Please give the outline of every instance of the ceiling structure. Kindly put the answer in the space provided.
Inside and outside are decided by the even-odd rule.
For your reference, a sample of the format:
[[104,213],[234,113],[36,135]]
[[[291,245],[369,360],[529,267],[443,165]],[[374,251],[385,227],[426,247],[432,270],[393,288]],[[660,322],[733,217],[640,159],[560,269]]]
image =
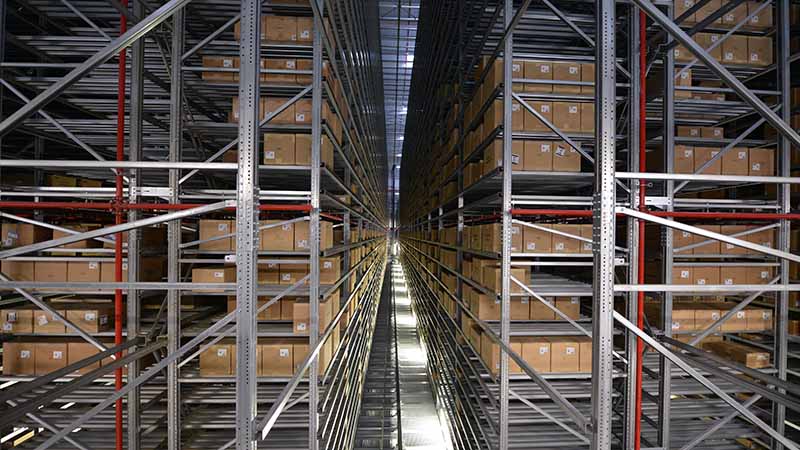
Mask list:
[[396,201],[399,197],[398,189],[399,177],[399,169],[401,161],[409,94],[413,64],[417,27],[421,0],[402,0],[394,1],[388,0],[379,2],[384,94],[386,126],[386,140],[389,175],[389,197],[392,201],[390,207],[394,219],[396,208]]

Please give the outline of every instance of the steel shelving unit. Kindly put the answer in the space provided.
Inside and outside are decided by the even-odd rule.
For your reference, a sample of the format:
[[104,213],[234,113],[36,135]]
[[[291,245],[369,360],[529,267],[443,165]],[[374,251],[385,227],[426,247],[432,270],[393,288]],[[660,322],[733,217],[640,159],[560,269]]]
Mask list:
[[[438,2],[422,6],[400,185],[401,254],[428,354],[430,376],[450,425],[454,448],[745,448],[797,448],[798,436],[794,430],[795,354],[787,326],[794,313],[789,300],[798,289],[789,267],[800,259],[792,245],[791,222],[799,218],[793,198],[792,146],[800,145],[800,136],[788,124],[791,117],[790,91],[796,83],[796,55],[791,54],[791,1],[750,2],[754,12],[770,11],[775,25],[763,30],[745,27],[753,12],[724,27],[714,23],[744,2],[692,1],[688,11],[677,13],[672,1],[507,2]],[[592,337],[592,374],[537,373],[510,346],[511,338],[584,333]],[[723,153],[737,146],[775,149],[777,171],[769,176],[702,174],[711,163],[695,168],[694,173],[677,173],[674,167],[675,145],[714,146]],[[772,365],[756,371],[699,349],[698,342],[748,304],[771,309],[774,319],[772,330],[746,333],[737,330],[721,333],[727,341],[744,342],[770,352]],[[512,228],[547,223],[592,222],[591,254],[528,253],[511,250]],[[725,296],[730,306],[712,326],[688,334],[658,329],[644,319],[645,294],[661,305],[660,323],[671,324],[675,296]],[[595,132],[566,132],[546,121],[547,132],[510,132],[517,108],[543,119],[531,105],[540,99],[595,105]],[[706,30],[720,32],[722,43],[733,32],[774,39],[774,62],[765,66],[721,65],[690,37]],[[531,92],[523,87],[542,82],[515,74],[517,60],[594,63],[594,81],[565,83],[594,89],[570,94]],[[562,141],[582,154],[581,172],[529,171],[516,167],[514,142],[534,140]],[[773,270],[771,285],[680,285],[671,281],[674,266],[760,267]],[[580,320],[553,322],[511,320],[511,302],[518,297],[543,298],[559,295],[584,297]],[[750,249],[752,254],[676,254],[672,233],[678,231]],[[719,234],[697,227],[705,222],[756,225],[758,231],[777,230],[774,249],[744,241],[751,232]],[[465,274],[465,260],[492,259],[502,268],[501,285],[492,291]],[[484,223],[502,224],[499,252],[471,248],[466,227]],[[470,341],[471,323],[501,349],[499,374],[492,376]],[[480,321],[464,293],[468,289],[498,298],[501,320]],[[737,133],[720,139],[678,137],[677,125],[726,126]],[[502,142],[502,164],[476,177],[470,168],[495,141]],[[500,124],[475,139],[470,137],[496,98],[502,104]],[[488,95],[478,95],[495,57],[502,66],[500,81]],[[721,85],[676,86],[675,74],[690,66],[696,79]],[[673,51],[679,45],[698,59],[694,63],[676,62]],[[687,92],[724,94],[725,100],[685,98]],[[531,279],[516,280],[511,268],[531,268]],[[709,17],[692,24],[684,20],[702,8]],[[522,369],[523,375],[509,373],[511,361]],[[645,246],[655,234],[656,247]]]
[[[23,281],[2,277],[3,307],[31,303],[49,312],[51,299],[68,295],[77,303],[99,297],[116,306],[115,332],[71,334],[120,360],[78,377],[71,372],[100,359],[85,359],[47,376],[1,376],[0,396],[10,408],[0,429],[26,436],[19,448],[252,448],[348,448],[355,440],[367,364],[386,265],[387,183],[377,4],[360,7],[349,1],[274,2],[222,0],[98,1],[0,0],[0,213],[4,222],[23,222],[54,229],[65,217],[103,223],[104,227],[26,246],[0,249],[1,261],[87,261],[115,264],[116,281],[97,283]],[[310,352],[290,377],[267,377],[256,374],[256,343],[263,338],[306,338]],[[262,164],[261,140],[265,131],[310,135],[312,146],[309,164],[278,166]],[[299,251],[259,251],[259,232],[272,225],[309,223],[309,249]],[[256,320],[257,312],[286,297],[308,297],[310,322],[307,336],[294,333],[290,322]],[[236,368],[233,376],[199,376],[198,354],[223,337],[236,340]],[[309,36],[290,42],[264,42],[262,14],[306,18],[314,24]],[[198,218],[230,218],[236,230],[221,238],[235,240],[235,250],[203,250],[197,236]],[[257,265],[277,262],[308,265],[308,274],[292,285],[260,284]],[[237,282],[215,283],[191,282],[192,267],[236,266]],[[309,101],[311,119],[301,124],[275,124],[270,121],[300,101]],[[141,281],[141,264],[152,254],[166,259],[165,279]],[[163,248],[144,248],[141,228],[166,222],[167,238]],[[45,176],[62,175],[100,180],[99,187],[47,187]],[[320,284],[320,258],[340,257],[340,278],[331,284]],[[307,60],[307,67],[290,70],[263,69],[260,59],[280,57]],[[59,246],[88,239],[100,240],[117,248],[91,248],[73,256]],[[239,68],[204,67],[202,56],[239,57]],[[331,248],[320,248],[321,222],[330,222],[338,239]],[[339,300],[329,326],[320,323],[320,302]],[[275,95],[286,100],[274,112],[261,112],[258,98]],[[320,355],[335,337],[339,345],[332,349],[327,370],[319,370]],[[229,313],[215,305],[226,295],[236,296],[236,310]],[[238,81],[210,82],[204,74],[236,73]],[[240,97],[238,125],[227,120],[234,96]],[[331,142],[333,167],[322,159],[322,137]],[[264,81],[268,75],[297,76],[299,83]],[[272,297],[267,306],[257,301],[259,295]],[[267,226],[258,220],[265,217],[279,221]],[[31,338],[25,333],[1,338]]]

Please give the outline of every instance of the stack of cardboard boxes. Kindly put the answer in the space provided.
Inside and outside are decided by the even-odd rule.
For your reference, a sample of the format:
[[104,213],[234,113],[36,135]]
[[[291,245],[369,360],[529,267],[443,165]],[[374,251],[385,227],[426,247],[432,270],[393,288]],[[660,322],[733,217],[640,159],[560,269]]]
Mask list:
[[[307,358],[309,351],[308,339],[298,338],[259,338],[256,348],[256,359],[257,375],[261,377],[278,377],[282,378],[291,377]],[[200,377],[231,377],[236,375],[236,346],[234,342],[221,341],[221,342],[211,346],[199,355]],[[330,338],[323,346],[319,354],[319,373],[325,372],[333,355],[333,349]]]
[[[516,353],[531,367],[540,374],[559,373],[592,373],[592,340],[585,336],[542,336],[540,337],[512,337],[510,341],[510,347]],[[479,346],[473,345],[480,354],[486,366],[495,378],[500,372],[501,347],[485,333],[481,333]],[[509,374],[524,374],[523,370],[513,359],[509,359]]]
[[[774,176],[776,170],[774,148],[758,148],[736,147],[729,150],[701,172],[698,170],[709,161],[718,155],[723,147],[707,147],[684,145],[676,145],[674,151],[674,173],[697,173],[717,175],[733,175]],[[677,137],[689,140],[724,139],[724,130],[719,127],[677,126]],[[652,165],[656,167],[660,166],[660,162],[653,160]]]

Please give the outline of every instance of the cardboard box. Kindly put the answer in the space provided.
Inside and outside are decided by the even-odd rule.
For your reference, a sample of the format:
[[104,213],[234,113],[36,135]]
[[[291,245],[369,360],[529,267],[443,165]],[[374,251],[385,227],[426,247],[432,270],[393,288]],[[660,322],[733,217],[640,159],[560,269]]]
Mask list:
[[0,247],[6,248],[24,246],[30,245],[35,243],[42,242],[52,239],[52,230],[42,227],[38,227],[30,224],[9,222],[3,222],[0,228]]
[[748,278],[748,267],[734,266],[726,267],[720,270],[720,274],[721,284],[728,285],[747,284]]
[[547,373],[551,372],[551,344],[546,338],[538,337],[523,338],[521,343],[522,349],[521,355],[523,359],[528,364],[538,373]]
[[704,304],[703,307],[697,307],[700,305],[693,306],[694,310],[694,326],[697,331],[703,331],[720,319],[720,311],[712,307],[706,307]]
[[[524,130],[527,132],[533,132],[542,131],[551,132],[550,128],[545,125],[542,121],[529,112],[524,115]],[[535,102],[528,102],[530,106],[540,113],[546,120],[552,123],[553,121],[553,103],[551,102],[533,101]]]
[[309,266],[306,264],[279,264],[280,277],[279,284],[284,285],[291,285],[296,283],[309,273]]
[[771,65],[773,62],[773,44],[772,37],[767,37],[747,36],[748,54],[748,63],[755,66],[764,67]]
[[747,2],[744,2],[722,16],[722,24],[727,28],[732,27],[742,22],[747,18],[748,14],[748,9]]
[[551,345],[551,371],[555,373],[575,373],[579,372],[580,366],[579,351],[579,347],[574,337],[563,336],[565,337],[557,336],[559,337],[548,337],[547,339]]
[[749,175],[762,176],[775,176],[775,151],[771,148],[751,148],[749,151]]
[[694,284],[699,285],[715,285],[720,284],[720,269],[718,266],[710,267],[699,266],[693,268],[693,276]]
[[524,321],[529,320],[530,309],[529,304],[530,303],[527,297],[520,298],[510,298],[510,320],[517,320]]
[[773,271],[771,267],[754,266],[752,267],[747,267],[747,280],[745,284],[766,284],[770,282],[774,276]]
[[[530,320],[553,320],[560,319],[550,307],[546,305],[540,300],[534,297],[530,298]],[[545,297],[545,300],[547,300],[552,304],[554,304],[554,299]]]
[[567,144],[559,141],[555,143],[555,147],[553,153],[553,171],[558,172],[581,172],[581,155],[573,148]]
[[7,260],[5,261],[0,261],[0,271],[12,280],[17,281],[34,281],[35,273],[35,267],[34,262],[20,261],[13,261]]
[[262,28],[264,31],[267,42],[284,43],[294,43],[298,41],[298,37],[297,28],[298,24],[297,17],[291,16],[284,16],[266,15],[262,17]]
[[524,141],[524,147],[523,170],[528,171],[553,171],[553,142],[549,141]]
[[67,343],[36,343],[35,360],[35,375],[44,375],[56,370],[66,367],[67,363]]
[[[99,248],[103,245],[101,242],[93,239],[84,240],[61,246],[58,248],[83,249]],[[101,226],[94,224],[68,224],[61,226],[81,233],[98,229]],[[57,239],[69,236],[73,236],[73,234],[57,230],[53,230],[52,237],[53,239]]]
[[[294,301],[292,312],[293,330],[294,334],[306,335],[309,333],[310,321],[310,304],[305,298],[301,301]],[[333,318],[332,302],[329,300],[319,303],[319,309],[318,322],[320,334],[324,331]]]
[[[66,327],[64,323],[54,315],[43,310],[33,310],[33,332],[39,334],[62,334],[66,333]],[[65,310],[57,310],[57,312],[63,316],[65,315]]]
[[[239,101],[238,96],[233,96],[231,106],[231,111],[229,115],[229,122],[234,123],[238,123],[239,119],[240,111],[240,105]],[[259,98],[259,103],[258,107],[259,111],[259,121],[263,121],[265,118],[267,113],[267,109],[266,98]]]
[[[267,251],[294,251],[294,235],[295,223],[283,223],[283,224],[260,230],[260,250]],[[262,226],[278,224],[286,221],[282,220],[267,220],[261,222]]]
[[724,139],[724,129],[721,127],[702,127],[700,131],[701,131],[701,137],[711,139]]
[[35,368],[35,363],[36,347],[34,343],[24,342],[3,342],[3,375],[33,375],[36,373]]
[[729,150],[723,154],[722,159],[721,174],[726,175],[749,175],[749,152],[747,148],[743,147],[736,147]]
[[33,310],[20,308],[18,309],[6,309],[0,310],[0,332],[5,333],[33,333]]
[[[696,22],[701,22],[713,14],[721,8],[721,0],[710,0],[698,9],[695,15]],[[710,26],[717,25],[722,25],[722,18],[719,18],[711,22]]]
[[314,22],[313,17],[297,17],[296,19],[297,23],[296,28],[297,37],[297,41],[301,43],[309,43],[313,42],[313,34]]
[[295,222],[294,227],[294,251],[307,251],[310,249],[310,245],[309,241],[310,237],[309,226],[309,221],[301,221],[299,222]]
[[[295,107],[301,103],[298,101],[289,106],[267,123],[271,125],[284,124],[295,124]],[[264,99],[264,113],[261,115],[262,119],[276,111],[288,101],[290,100],[289,98],[275,97],[267,97]]]
[[[512,68],[512,79],[521,79],[525,78],[524,71],[524,62],[520,60],[513,60],[511,68]],[[522,83],[512,83],[512,88],[514,92],[522,92],[524,89]]]
[[489,252],[501,252],[502,250],[501,236],[502,232],[502,225],[497,223],[493,223],[491,224],[485,224],[480,226],[482,250]]
[[67,282],[99,282],[101,273],[100,267],[100,263],[95,261],[84,262],[76,261],[71,261],[67,263]]
[[269,343],[259,345],[262,349],[261,354],[262,358],[261,363],[263,376],[282,377],[289,377],[293,375],[294,371],[294,363],[293,344],[291,340],[270,340]]
[[[92,333],[97,333],[112,330],[113,309],[109,308],[83,308],[81,309],[69,309],[65,311],[67,320],[73,323],[85,332]],[[70,334],[75,332],[69,330]]]
[[294,124],[310,124],[312,117],[312,103],[311,99],[300,99],[295,103]]
[[311,164],[312,142],[311,135],[307,134],[295,134],[295,143],[294,164],[301,166],[310,166]]
[[[695,5],[695,0],[675,0],[674,5],[674,16],[676,19],[682,16]],[[684,24],[690,24],[695,22],[696,14],[693,13],[685,18],[681,23]]]
[[[581,82],[595,82],[595,63],[581,63]],[[583,94],[594,95],[594,86],[584,85],[581,88],[581,93]]]
[[580,243],[581,251],[579,252],[586,254],[591,254],[593,251],[593,241],[592,243],[593,235],[593,228],[592,224],[581,224],[580,227],[580,236],[590,240],[590,242],[582,241]]
[[[295,59],[262,58],[261,61],[261,68],[270,71],[292,71],[297,70],[297,64]],[[292,84],[296,83],[296,75],[293,73],[262,73],[261,78],[261,82],[272,83],[285,83]]]
[[750,331],[765,331],[772,328],[772,313],[770,310],[761,308],[744,308],[746,324],[745,330]]
[[[235,232],[234,226],[236,222],[229,220],[215,220],[203,219],[199,221],[199,240],[205,240],[230,234]],[[198,244],[198,249],[204,251],[230,251],[234,248],[235,242],[235,237],[231,236],[228,237]]]
[[595,133],[595,107],[594,103],[580,103],[581,115],[581,131],[587,133]]
[[[693,235],[693,243],[698,243],[709,241],[709,242],[693,249],[692,254],[721,254],[722,252],[721,242],[716,240],[707,238],[699,235]],[[721,233],[721,229],[719,225],[701,225],[697,227],[708,231],[717,233]]]
[[[93,356],[100,352],[94,345],[84,342],[69,342],[67,345],[67,361],[66,366],[68,366]],[[99,360],[97,362],[89,364],[74,372],[77,374],[85,374],[100,367],[101,364]]]
[[[192,269],[192,283],[229,283],[236,282],[236,267],[213,267],[209,268],[196,268]],[[205,289],[196,291],[200,292],[223,292],[223,290],[211,289]]]
[[289,321],[293,320],[294,310],[294,306],[296,302],[296,298],[292,297],[285,297],[280,300],[281,306],[281,321]]
[[564,132],[568,133],[581,131],[581,106],[579,103],[571,102],[553,102],[553,119],[552,121],[555,127]]
[[683,98],[691,98],[693,95],[692,91],[677,89],[679,87],[692,87],[692,74],[691,70],[681,71],[681,69],[675,69],[676,76],[674,80],[674,85],[676,88],[674,95],[676,99]]
[[[771,248],[775,247],[776,238],[774,229],[767,229],[759,232],[751,233],[743,237],[745,241],[751,242],[759,245]],[[752,254],[758,254],[757,252],[753,251],[748,251]]]
[[591,338],[584,336],[577,336],[576,339],[579,349],[579,373],[592,373],[592,342]]
[[[726,332],[733,332],[744,331],[747,327],[746,314],[744,310],[738,311],[724,322],[720,327],[721,331]],[[722,316],[726,314],[728,310],[732,309],[733,305],[727,303],[720,305],[720,315]]]
[[[748,254],[751,250],[728,243],[721,242],[721,252],[727,255],[736,254],[734,255]],[[741,225],[724,225],[720,227],[720,233],[724,235],[729,236],[747,231],[752,227]],[[738,236],[737,239],[746,240],[746,235],[744,236]]]
[[725,39],[722,44],[722,62],[725,64],[729,64],[744,65],[749,63],[748,44],[748,37],[743,35],[736,35],[734,34]]
[[674,150],[674,173],[690,174],[694,172],[694,147],[679,145],[675,145]]
[[265,133],[264,138],[264,165],[296,165],[295,156],[296,138],[295,134],[272,133]]
[[[498,376],[500,369],[501,350],[499,345],[493,341],[486,333],[481,335],[481,356],[490,372],[494,376]],[[523,350],[522,344],[522,340],[518,338],[511,338],[509,345],[511,350],[518,354],[522,354]],[[515,374],[523,373],[521,369],[509,356],[509,374]]]
[[[501,268],[497,267],[483,267],[483,284],[489,289],[499,293],[502,291],[502,287]],[[511,268],[510,272],[511,276],[524,283],[530,283],[528,268]],[[522,288],[512,281],[510,281],[510,293],[522,293],[524,292]]]
[[695,139],[702,137],[702,127],[696,126],[691,126],[681,125],[676,127],[678,137],[681,137]]
[[329,258],[320,258],[320,284],[333,284],[341,278],[341,257],[331,257]]
[[[204,68],[213,68],[238,69],[240,66],[238,57],[226,56],[202,56],[202,63]],[[230,82],[239,81],[238,72],[229,72],[205,71],[201,73],[203,81],[216,82]]]
[[[553,233],[552,236],[552,249],[553,253],[581,253],[581,241],[577,239]],[[581,230],[581,226],[577,224],[553,224],[552,228],[557,231],[575,236],[580,236]]]
[[[581,82],[581,67],[580,63],[570,62],[555,62],[553,65],[553,80],[557,81],[576,82]],[[554,84],[553,88],[553,92],[560,93],[571,93],[576,94],[581,92],[581,85],[559,84]]]
[[[761,10],[748,21],[747,26],[756,29],[767,29],[773,27],[773,21],[772,6],[770,5]],[[747,9],[748,15],[754,13],[762,4],[762,2],[756,1],[747,1]]]
[[679,248],[684,247],[690,245],[694,243],[694,235],[686,231],[676,230],[671,230],[667,232],[672,233],[673,246],[675,254],[690,254],[694,252],[691,250],[684,250],[678,251]]
[[44,282],[67,282],[67,262],[50,262],[38,261],[34,263],[34,280]]
[[233,354],[235,345],[227,344],[216,344],[211,346],[199,355],[200,376],[205,377],[209,377],[220,376],[225,377],[234,375],[236,371],[235,364],[235,360]]
[[692,267],[673,267],[672,280],[672,284],[684,285],[688,285],[693,284],[694,279]]
[[[524,75],[526,79],[533,80],[538,80],[553,81],[553,70],[551,62],[535,61],[526,61],[524,64]],[[524,87],[524,92],[530,92],[549,93],[553,91],[553,85],[550,83],[526,83]]]
[[720,342],[709,342],[703,345],[704,349],[723,357],[744,365],[750,368],[765,368],[770,366],[770,356],[768,352],[762,351],[754,347],[728,341]]
[[[555,297],[555,305],[557,309],[567,317],[573,320],[580,320],[580,297]],[[555,320],[563,320],[563,317],[556,314]]]

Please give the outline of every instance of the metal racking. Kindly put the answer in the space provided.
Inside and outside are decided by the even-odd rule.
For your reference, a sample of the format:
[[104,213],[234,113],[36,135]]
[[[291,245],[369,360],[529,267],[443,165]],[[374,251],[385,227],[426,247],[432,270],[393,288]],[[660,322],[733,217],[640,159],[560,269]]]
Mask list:
[[[67,295],[79,304],[89,297],[114,298],[115,333],[86,333],[66,320],[66,326],[104,352],[43,376],[3,376],[0,394],[13,413],[4,415],[2,428],[24,436],[19,448],[346,448],[354,442],[364,380],[386,263],[386,168],[377,3],[362,7],[349,0],[264,2],[255,0],[71,1],[66,0],[0,1],[0,175],[2,220],[64,230],[65,237],[0,251],[2,261],[89,261],[114,264],[114,282],[51,282],[15,280],[2,276],[3,306],[31,303],[54,314],[52,298]],[[297,337],[289,323],[257,320],[256,315],[287,296],[309,298],[308,353],[290,377],[259,376],[256,365],[257,339]],[[267,131],[311,135],[310,162],[284,166],[262,164],[261,137]],[[232,376],[199,377],[196,357],[216,341],[234,337],[237,364]],[[296,251],[259,250],[260,234],[269,227],[308,222],[309,249]],[[263,42],[262,14],[311,19],[311,37],[290,42]],[[308,265],[308,272],[291,285],[261,284],[258,265],[278,262]],[[197,218],[234,217],[235,231],[209,239],[197,239]],[[236,268],[236,282],[191,282],[190,268],[224,265]],[[278,124],[270,121],[303,100],[310,100],[311,119],[299,124]],[[141,281],[143,260],[154,253],[166,258],[166,279]],[[66,175],[101,180],[100,187],[45,186],[45,175]],[[164,248],[144,248],[143,227],[167,223]],[[261,58],[296,58],[310,61],[309,67],[286,70],[261,68]],[[320,283],[320,258],[340,257],[340,279],[328,284]],[[105,226],[84,232],[66,231],[55,224],[67,217],[98,221]],[[210,68],[201,63],[203,54],[239,57],[239,68]],[[89,239],[115,245],[71,254],[61,246]],[[319,247],[322,221],[335,224],[337,240],[330,248]],[[320,320],[320,302],[340,301],[327,328]],[[117,360],[79,377],[72,372],[113,354]],[[262,96],[279,96],[286,100],[272,112],[259,111]],[[235,250],[204,250],[202,244],[225,239],[235,239]],[[236,295],[235,309],[227,313],[213,304],[222,294]],[[238,124],[228,122],[231,98],[239,94]],[[269,75],[289,75],[304,80],[297,83],[264,81]],[[236,74],[227,82],[210,83],[202,74]],[[332,143],[334,153],[327,162],[321,157],[323,137]],[[321,371],[320,356],[328,350],[331,364]]]
[[[791,221],[798,219],[792,197],[792,145],[798,146],[800,135],[788,124],[793,112],[790,96],[798,58],[789,41],[795,30],[790,1],[756,2],[743,15],[731,14],[745,2],[696,0],[680,10],[670,1],[506,2],[439,2],[422,6],[401,177],[402,257],[428,351],[431,377],[448,418],[455,448],[743,448],[798,448],[791,403],[797,384],[788,325],[795,312],[789,300],[798,289],[789,266],[799,261],[791,234]],[[511,337],[585,333],[592,337],[592,374],[539,373],[511,347]],[[742,341],[769,351],[774,364],[758,371],[700,349],[698,342],[752,303],[773,310],[773,329],[754,333],[724,332],[724,340]],[[776,174],[718,175],[703,173],[715,160],[709,160],[682,174],[674,167],[676,145],[719,147],[718,159],[737,145],[775,149]],[[582,222],[591,218],[593,233],[578,240],[593,245],[589,254],[511,252],[512,227],[536,228],[538,223]],[[570,94],[532,93],[522,87],[544,82],[512,74],[517,59],[595,63],[594,81],[561,83],[594,89]],[[720,32],[720,45],[734,33],[775,38],[773,62],[765,65],[721,64],[692,37],[703,31]],[[515,140],[561,140],[581,154],[584,172],[521,171],[512,158]],[[577,295],[592,299],[581,319],[557,322],[511,321],[510,306],[515,297],[545,298],[556,295]],[[680,266],[733,268],[748,265],[775,268],[771,285],[752,283],[684,285],[671,281],[674,267]],[[672,331],[675,296],[724,296],[731,309],[685,339]],[[595,132],[563,132],[530,105],[537,98],[595,104]],[[689,255],[673,244],[673,229],[752,251],[753,255]],[[494,260],[502,268],[501,285],[494,291],[465,274],[465,262],[477,257]],[[473,249],[465,237],[470,224],[501,223],[500,250]],[[497,376],[490,374],[470,338],[470,323],[502,349]],[[498,297],[500,320],[484,322],[470,308],[465,288]],[[466,183],[469,168],[496,139],[502,142],[502,164]],[[677,125],[727,126],[731,135],[721,140],[677,136]],[[469,139],[496,98],[502,103],[502,119],[484,139]],[[548,127],[542,132],[519,132],[513,128],[515,106],[535,116]],[[495,58],[502,58],[501,80],[486,99],[478,94]],[[756,225],[750,231],[721,233],[697,227],[706,222]],[[747,240],[748,234],[777,229],[776,245],[768,247]],[[704,85],[678,86],[675,75],[691,67]],[[766,29],[747,26],[754,14],[769,10],[775,23]],[[661,307],[659,317],[645,316],[646,293]],[[532,267],[532,279],[520,280],[511,274],[514,267]],[[723,93],[724,99],[693,99],[693,93]],[[675,48],[690,52],[689,60],[675,61]],[[730,14],[735,20],[724,28],[717,21]],[[521,368],[522,375],[509,374],[511,361]],[[482,55],[490,59],[475,69]],[[689,22],[701,10],[704,18]],[[669,326],[657,328],[654,318]]]

